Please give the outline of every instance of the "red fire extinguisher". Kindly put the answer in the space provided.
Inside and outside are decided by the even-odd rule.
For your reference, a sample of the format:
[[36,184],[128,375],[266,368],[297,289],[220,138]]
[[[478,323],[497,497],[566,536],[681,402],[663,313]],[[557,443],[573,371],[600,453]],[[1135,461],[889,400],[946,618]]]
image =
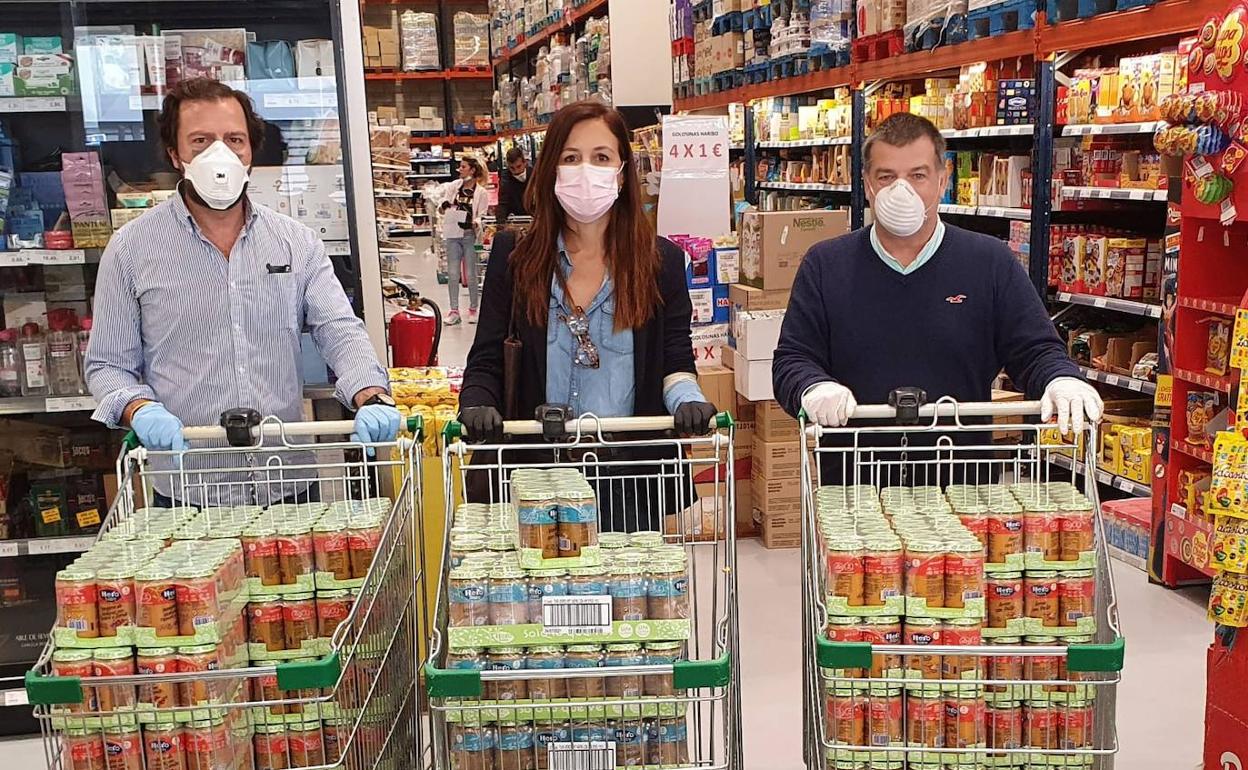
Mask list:
[[393,365],[397,367],[417,367],[436,366],[442,328],[440,308],[432,301],[421,296],[414,286],[401,279],[391,279],[407,296],[407,307],[395,315],[390,321],[389,334]]

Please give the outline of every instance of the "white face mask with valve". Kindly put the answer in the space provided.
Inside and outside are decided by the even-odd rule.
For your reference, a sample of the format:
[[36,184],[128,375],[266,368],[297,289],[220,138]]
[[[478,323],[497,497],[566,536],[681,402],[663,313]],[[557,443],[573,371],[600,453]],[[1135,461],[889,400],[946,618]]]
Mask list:
[[888,232],[898,237],[904,238],[912,236],[922,228],[932,207],[925,207],[922,199],[907,180],[899,178],[875,193],[872,209],[875,221]]
[[236,204],[241,197],[249,179],[248,171],[236,154],[218,139],[211,146],[184,165],[183,174],[193,187],[196,193],[207,205],[216,210],[225,210]]

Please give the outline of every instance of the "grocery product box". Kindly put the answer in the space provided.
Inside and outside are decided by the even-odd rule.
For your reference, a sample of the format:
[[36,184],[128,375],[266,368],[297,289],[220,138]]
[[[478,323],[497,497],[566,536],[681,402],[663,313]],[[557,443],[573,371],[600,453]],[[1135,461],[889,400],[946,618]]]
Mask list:
[[723,285],[735,284],[739,281],[740,273],[740,256],[738,247],[717,247],[714,251],[714,282]]
[[7,32],[0,32],[0,62],[7,63],[16,63],[18,57],[21,52],[21,47],[20,36],[15,33]]
[[697,376],[698,386],[709,403],[713,404],[720,411],[733,411],[736,404],[736,396],[733,370],[717,365],[700,369]]
[[798,268],[810,246],[848,232],[849,224],[848,211],[826,211],[761,212],[750,210],[743,213],[741,227],[741,282],[762,289],[790,289]]
[[734,453],[737,458],[752,457],[753,441],[756,429],[756,403],[741,399],[740,395],[735,395],[736,407],[733,413],[735,426],[734,439]]
[[787,308],[791,294],[789,289],[766,290],[739,283],[735,283],[729,287],[729,296],[730,304],[734,311],[747,310],[783,310]]
[[728,291],[726,286],[710,286],[689,290],[692,307],[691,323],[696,324],[727,324],[729,317]]
[[48,54],[24,55],[18,57],[15,79],[15,91],[17,96],[57,96],[68,95],[74,92],[73,73],[73,58],[65,54]]
[[751,361],[739,355],[734,355],[734,378],[738,394],[750,401],[763,401],[772,400],[774,396],[772,381],[772,360],[759,360]]
[[[21,46],[21,55],[36,55],[59,54],[64,53],[62,37],[58,36],[23,36]],[[0,35],[1,40],[4,35]]]
[[767,442],[789,442],[798,440],[798,423],[796,419],[788,415],[776,401],[770,400],[754,404],[754,429],[758,437]]
[[753,444],[752,463],[752,477],[770,480],[788,479],[795,480],[801,476],[801,443],[795,439],[783,441],[766,441],[756,432]]
[[765,547],[771,549],[781,549],[798,548],[801,544],[801,519],[800,514],[789,516],[773,516],[763,515],[758,525],[762,542]]
[[16,65],[11,62],[4,62],[0,61],[0,97],[11,97],[16,95]]
[[737,354],[749,360],[771,360],[774,356],[785,314],[783,310],[744,311],[736,315],[732,330],[736,343]]

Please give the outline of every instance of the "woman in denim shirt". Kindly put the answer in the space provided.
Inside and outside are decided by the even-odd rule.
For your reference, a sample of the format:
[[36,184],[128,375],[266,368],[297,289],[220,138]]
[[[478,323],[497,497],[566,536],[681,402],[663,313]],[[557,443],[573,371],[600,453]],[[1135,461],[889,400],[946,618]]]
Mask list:
[[[503,419],[531,419],[542,404],[566,404],[574,414],[591,413],[600,417],[673,415],[679,434],[706,434],[715,411],[697,386],[690,331],[691,305],[686,286],[684,252],[656,234],[641,210],[640,180],[634,168],[627,127],[618,111],[595,102],[579,102],[555,113],[525,197],[534,222],[524,237],[505,230],[496,237],[486,273],[480,323],[467,363],[460,400],[461,418],[471,439],[498,443]],[[601,500],[604,527],[620,530],[661,528],[660,513],[675,513],[672,504],[692,502],[688,493],[672,498],[675,482],[623,497],[614,491]],[[513,414],[504,414],[503,344],[512,328],[523,346]],[[635,465],[627,474],[641,475]]]

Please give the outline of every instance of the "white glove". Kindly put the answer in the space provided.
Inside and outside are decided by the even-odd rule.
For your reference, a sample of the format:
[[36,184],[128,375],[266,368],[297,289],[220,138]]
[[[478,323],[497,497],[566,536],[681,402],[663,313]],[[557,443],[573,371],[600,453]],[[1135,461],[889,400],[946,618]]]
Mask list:
[[849,389],[836,382],[825,382],[809,387],[801,398],[801,405],[809,420],[827,427],[840,427],[846,425],[857,407],[856,399]]
[[1047,422],[1056,414],[1058,427],[1062,434],[1068,434],[1072,426],[1076,433],[1083,429],[1085,422],[1085,416],[1090,423],[1100,422],[1104,409],[1103,402],[1098,392],[1089,384],[1081,379],[1073,377],[1058,377],[1051,381],[1045,389],[1041,402],[1041,422]]

